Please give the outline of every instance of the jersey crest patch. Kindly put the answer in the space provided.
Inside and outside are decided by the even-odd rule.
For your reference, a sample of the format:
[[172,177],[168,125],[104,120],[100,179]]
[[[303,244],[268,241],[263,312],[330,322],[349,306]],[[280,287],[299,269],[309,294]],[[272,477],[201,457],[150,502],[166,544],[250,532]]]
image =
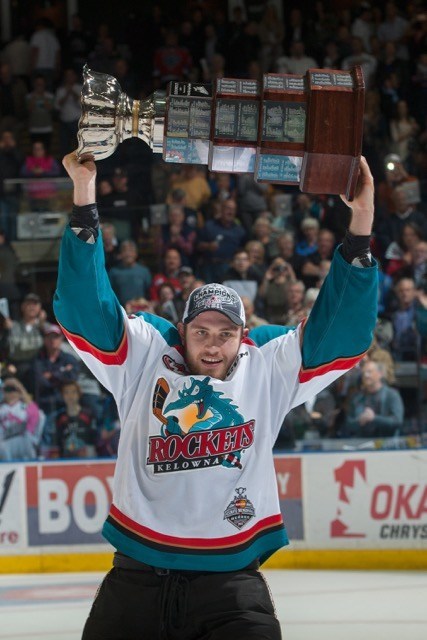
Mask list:
[[240,530],[256,515],[254,507],[252,503],[247,497],[246,493],[246,488],[240,487],[235,489],[236,494],[232,501],[228,505],[224,513],[224,520],[228,520],[233,525]]

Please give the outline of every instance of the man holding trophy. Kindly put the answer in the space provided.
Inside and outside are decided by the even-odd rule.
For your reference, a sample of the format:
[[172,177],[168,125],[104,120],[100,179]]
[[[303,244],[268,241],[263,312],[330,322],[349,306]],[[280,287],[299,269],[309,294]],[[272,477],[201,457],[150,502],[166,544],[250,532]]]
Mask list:
[[[126,316],[111,288],[105,268],[96,201],[96,125],[89,135],[92,155],[80,144],[80,154],[68,154],[62,162],[74,184],[74,208],[63,237],[54,310],[68,340],[101,383],[115,396],[122,428],[114,481],[113,502],[102,532],[116,550],[113,563],[96,596],[83,632],[83,640],[155,639],[184,640],[273,640],[281,638],[280,626],[268,588],[258,567],[276,550],[289,543],[278,500],[272,448],[286,413],[318,392],[357,363],[369,348],[376,319],[377,271],[368,251],[373,218],[373,180],[365,159],[357,157],[356,179],[348,177],[345,201],[352,210],[351,225],[333,259],[331,268],[308,320],[292,330],[272,326],[260,327],[249,336],[242,301],[234,290],[213,282],[192,291],[177,329],[163,319],[144,312]],[[175,132],[169,141],[166,121],[162,152],[180,149],[187,159],[201,153],[210,162],[233,162],[237,170],[244,158],[256,168],[257,155],[289,156],[289,146],[262,146],[263,140],[224,145],[217,156],[200,123],[193,139],[181,137],[186,143],[203,140],[206,144],[181,144]],[[254,117],[253,107],[221,104],[220,111]],[[317,161],[295,146],[291,152],[302,161],[293,165],[307,168]],[[267,159],[263,171],[276,165],[284,178],[290,163]],[[145,117],[145,132],[152,136],[156,118],[155,109]],[[141,130],[139,107],[132,107],[134,132]],[[102,153],[111,149],[105,127],[100,132]],[[192,112],[203,116],[205,106],[193,105]],[[101,130],[104,124],[99,113],[96,121]]]

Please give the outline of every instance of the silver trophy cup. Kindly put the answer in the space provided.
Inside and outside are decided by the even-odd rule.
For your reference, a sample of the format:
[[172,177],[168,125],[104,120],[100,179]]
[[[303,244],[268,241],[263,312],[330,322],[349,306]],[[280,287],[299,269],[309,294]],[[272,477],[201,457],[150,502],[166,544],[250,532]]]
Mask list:
[[134,100],[122,92],[119,82],[113,76],[90,70],[86,64],[83,70],[83,86],[81,96],[81,103],[82,113],[79,121],[77,157],[87,153],[92,154],[96,160],[104,159],[113,154],[119,144],[124,140],[132,137],[136,137],[146,142],[154,153],[161,153],[163,149],[163,137],[166,94],[162,91],[156,91],[145,100]]

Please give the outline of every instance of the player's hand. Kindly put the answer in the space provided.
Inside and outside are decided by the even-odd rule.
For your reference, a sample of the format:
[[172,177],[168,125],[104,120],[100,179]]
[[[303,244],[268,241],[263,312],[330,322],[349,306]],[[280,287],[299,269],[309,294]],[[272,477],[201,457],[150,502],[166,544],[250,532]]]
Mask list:
[[94,161],[94,157],[90,154],[83,154],[79,159],[75,151],[74,151],[65,156],[62,162],[65,169],[74,183],[84,184],[84,183],[88,184],[96,178],[96,165]]
[[374,183],[372,174],[366,160],[362,155],[360,163],[360,171],[356,186],[354,199],[350,202],[344,195],[340,196],[344,203],[352,209],[352,218],[349,230],[355,235],[370,235],[372,228],[374,213]]
[[63,166],[72,180],[74,185],[74,204],[78,206],[83,206],[95,203],[96,199],[96,167],[93,156],[89,154],[83,154],[79,159],[75,151],[63,157]]

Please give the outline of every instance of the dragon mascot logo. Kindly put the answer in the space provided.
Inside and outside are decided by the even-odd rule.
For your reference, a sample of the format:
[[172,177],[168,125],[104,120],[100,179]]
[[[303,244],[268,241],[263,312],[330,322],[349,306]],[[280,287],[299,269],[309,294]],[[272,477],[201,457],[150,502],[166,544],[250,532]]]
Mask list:
[[178,392],[178,399],[166,403],[170,390],[167,382],[163,377],[157,381],[153,397],[153,413],[161,423],[160,436],[150,436],[147,464],[153,465],[155,473],[161,473],[210,467],[220,465],[231,468],[242,468],[241,458],[243,451],[253,445],[255,420],[246,421],[229,398],[222,397],[224,393],[213,390],[209,376],[200,381],[190,376],[190,384]]

